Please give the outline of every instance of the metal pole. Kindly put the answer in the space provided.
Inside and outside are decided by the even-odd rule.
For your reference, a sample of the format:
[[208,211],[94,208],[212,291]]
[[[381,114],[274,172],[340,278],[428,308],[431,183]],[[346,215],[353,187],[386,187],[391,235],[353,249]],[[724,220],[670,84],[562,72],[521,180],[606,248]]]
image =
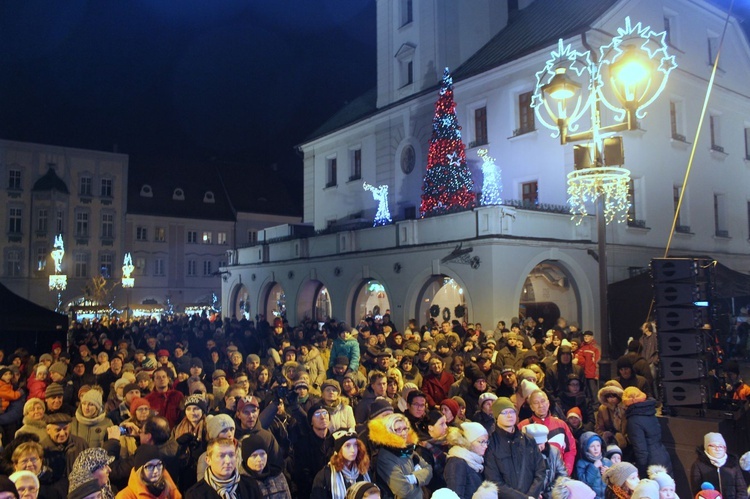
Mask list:
[[608,298],[607,255],[606,228],[606,222],[604,214],[604,196],[599,196],[597,203],[597,227],[599,278],[600,298],[599,303],[600,313],[601,351],[602,359],[609,359],[610,353],[610,335],[608,317]]

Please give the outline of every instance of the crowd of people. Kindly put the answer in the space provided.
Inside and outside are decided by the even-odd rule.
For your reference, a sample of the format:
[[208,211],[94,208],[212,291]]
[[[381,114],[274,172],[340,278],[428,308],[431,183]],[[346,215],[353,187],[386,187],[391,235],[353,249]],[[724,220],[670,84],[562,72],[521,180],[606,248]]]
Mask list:
[[[550,328],[541,321],[499,322],[493,330],[455,320],[418,326],[413,320],[400,332],[387,315],[365,319],[355,327],[331,320],[322,325],[308,320],[293,328],[280,317],[270,322],[185,316],[120,323],[103,321],[72,325],[67,344],[54,343],[49,352],[0,352],[0,423],[3,447],[0,456],[0,499],[271,498],[335,499],[412,498],[632,498],[671,499],[676,497],[671,458],[662,442],[653,382],[658,355],[654,325],[644,324],[643,333],[616,362],[616,377],[603,383],[599,376],[600,353],[592,332],[560,319]],[[742,471],[750,469],[750,454],[731,456],[721,433],[708,433],[689,474],[695,497],[734,499],[749,497]],[[737,367],[728,363],[725,369],[735,374],[738,401],[748,392]]]

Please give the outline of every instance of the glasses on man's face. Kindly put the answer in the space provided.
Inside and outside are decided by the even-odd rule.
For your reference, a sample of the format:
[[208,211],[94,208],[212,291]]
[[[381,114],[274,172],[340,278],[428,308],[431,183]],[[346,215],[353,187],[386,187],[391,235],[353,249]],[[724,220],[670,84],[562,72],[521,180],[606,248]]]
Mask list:
[[508,409],[501,411],[499,414],[506,417],[513,415],[516,415],[515,410],[511,409]]
[[313,413],[314,418],[315,417],[322,418],[329,416],[329,415],[328,411],[324,410],[320,410]]
[[35,456],[30,457],[21,459],[18,460],[18,464],[23,465],[27,465],[31,464],[34,465],[40,462],[39,458]]
[[424,403],[412,403],[411,405],[416,408],[425,408],[426,406],[426,404]]

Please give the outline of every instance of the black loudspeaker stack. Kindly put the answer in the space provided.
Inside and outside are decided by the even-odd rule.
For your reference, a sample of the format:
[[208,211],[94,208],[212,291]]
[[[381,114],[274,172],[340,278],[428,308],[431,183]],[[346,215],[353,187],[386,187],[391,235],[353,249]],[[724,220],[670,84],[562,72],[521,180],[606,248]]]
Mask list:
[[703,414],[714,396],[713,370],[718,365],[718,339],[714,329],[716,322],[715,304],[713,299],[715,282],[715,261],[709,259],[691,258],[659,258],[651,260],[651,271],[654,290],[654,309],[660,362],[658,384],[664,413]]

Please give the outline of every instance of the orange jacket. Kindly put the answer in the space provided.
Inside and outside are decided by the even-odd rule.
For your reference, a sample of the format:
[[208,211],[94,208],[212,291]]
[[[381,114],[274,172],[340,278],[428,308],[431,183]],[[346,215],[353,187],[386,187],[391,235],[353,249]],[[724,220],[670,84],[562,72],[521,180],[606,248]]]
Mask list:
[[12,385],[1,380],[0,381],[0,406],[3,412],[7,409],[11,401],[18,400],[22,396],[21,392],[13,389]]

